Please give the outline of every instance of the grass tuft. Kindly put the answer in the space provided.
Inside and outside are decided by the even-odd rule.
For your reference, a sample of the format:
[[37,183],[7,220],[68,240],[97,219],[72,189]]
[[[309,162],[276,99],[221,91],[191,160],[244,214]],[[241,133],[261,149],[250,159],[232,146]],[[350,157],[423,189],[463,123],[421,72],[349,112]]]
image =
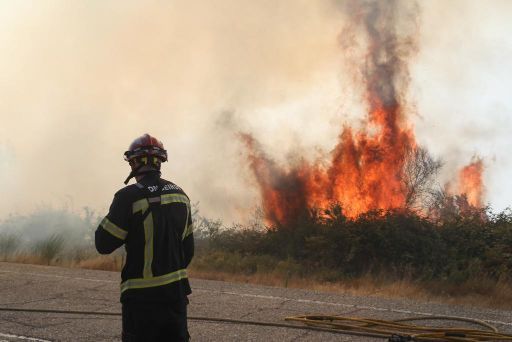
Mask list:
[[34,254],[40,257],[44,263],[48,265],[64,250],[65,244],[65,240],[63,236],[59,234],[53,234],[48,237],[35,243],[33,248],[34,250]]
[[12,258],[18,251],[20,247],[21,243],[21,239],[17,235],[4,233],[5,234],[0,234],[0,256],[2,261],[6,261]]

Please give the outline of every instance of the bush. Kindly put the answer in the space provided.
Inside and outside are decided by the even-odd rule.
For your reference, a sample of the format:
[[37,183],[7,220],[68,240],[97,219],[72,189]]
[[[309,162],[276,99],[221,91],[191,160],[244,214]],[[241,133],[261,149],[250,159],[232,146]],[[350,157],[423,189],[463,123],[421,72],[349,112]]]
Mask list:
[[341,207],[334,205],[328,211],[308,210],[292,224],[270,227],[266,230],[253,230],[240,227],[222,228],[220,223],[216,221],[206,249],[199,253],[198,258],[208,255],[210,265],[215,269],[236,273],[273,272],[282,262],[299,266],[292,271],[330,281],[336,279],[385,274],[389,277],[398,279],[409,278],[423,281],[440,280],[455,283],[484,277],[498,281],[510,278],[512,270],[512,215],[509,210],[496,214],[481,214],[452,216],[450,220],[432,221],[413,212],[403,210],[393,211],[372,211],[353,219],[346,218]]

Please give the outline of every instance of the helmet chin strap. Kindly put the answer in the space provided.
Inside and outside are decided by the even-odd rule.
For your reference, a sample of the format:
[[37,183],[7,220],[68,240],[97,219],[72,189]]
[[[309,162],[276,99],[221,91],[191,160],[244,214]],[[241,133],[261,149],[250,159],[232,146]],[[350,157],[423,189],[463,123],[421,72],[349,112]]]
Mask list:
[[155,169],[139,171],[143,166],[146,166],[143,164],[141,164],[132,170],[127,178],[124,182],[125,185],[128,184],[128,183],[131,178],[146,174],[154,172],[156,172],[161,175],[160,170]]
[[132,169],[132,170],[124,182],[125,186],[130,180],[130,179],[139,175],[139,172],[138,172],[144,165],[145,164],[140,164],[134,169]]

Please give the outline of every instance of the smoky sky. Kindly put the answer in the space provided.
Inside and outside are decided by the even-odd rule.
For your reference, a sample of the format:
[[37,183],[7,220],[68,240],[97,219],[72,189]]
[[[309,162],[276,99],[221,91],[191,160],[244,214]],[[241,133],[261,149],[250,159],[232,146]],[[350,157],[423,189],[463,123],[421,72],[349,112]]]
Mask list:
[[[169,153],[169,162],[163,166],[164,177],[182,186],[204,215],[229,221],[245,220],[258,205],[259,195],[236,131],[251,132],[278,163],[298,151],[308,158],[332,148],[344,124],[356,125],[366,116],[361,97],[364,90],[351,69],[355,60],[347,61],[342,28],[347,24],[347,7],[336,1],[222,1],[213,2],[187,1],[104,1],[0,2],[0,188],[0,219],[11,213],[23,213],[44,205],[71,206],[77,210],[86,205],[104,212],[129,171],[121,155],[134,138],[147,132],[162,140]],[[512,124],[512,104],[507,93],[512,87],[512,25],[508,17],[512,9],[510,1],[432,1],[419,3],[418,51],[410,61],[410,88],[407,101],[415,109],[410,116],[420,143],[445,161],[444,177],[448,178],[477,153],[485,160],[486,200],[499,209],[509,205],[512,182],[508,176],[512,161],[507,152]]]

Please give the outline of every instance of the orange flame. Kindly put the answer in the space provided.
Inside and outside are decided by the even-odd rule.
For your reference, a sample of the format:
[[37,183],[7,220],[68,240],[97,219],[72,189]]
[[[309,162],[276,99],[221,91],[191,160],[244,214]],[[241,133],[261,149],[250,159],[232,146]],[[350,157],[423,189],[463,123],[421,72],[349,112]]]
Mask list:
[[407,150],[416,147],[414,136],[410,129],[401,128],[396,119],[399,107],[385,108],[381,106],[375,109],[369,121],[379,128],[380,132],[374,135],[363,132],[353,133],[350,127],[343,128],[339,142],[332,152],[329,165],[310,164],[303,160],[287,170],[278,166],[263,153],[251,135],[245,134],[241,136],[249,151],[250,165],[260,186],[265,217],[272,223],[290,223],[305,209],[313,207],[325,208],[334,202],[342,205],[345,215],[353,217],[373,209],[384,209],[403,208],[405,204],[405,195],[401,178]]
[[459,193],[465,194],[470,205],[477,208],[481,208],[483,203],[482,197],[484,188],[483,183],[483,171],[484,169],[482,159],[476,158],[473,162],[463,168],[459,173]]

